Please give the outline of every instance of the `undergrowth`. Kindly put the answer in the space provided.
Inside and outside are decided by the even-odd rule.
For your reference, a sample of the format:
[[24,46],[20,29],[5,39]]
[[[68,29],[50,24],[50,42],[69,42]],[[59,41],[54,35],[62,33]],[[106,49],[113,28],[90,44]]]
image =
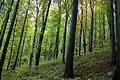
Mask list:
[[8,71],[4,70],[3,71],[2,79],[5,80],[111,80],[113,69],[114,71],[114,65],[113,67],[110,63],[111,59],[111,53],[110,48],[107,48],[101,49],[100,48],[95,50],[91,53],[86,53],[85,55],[79,56],[74,56],[74,75],[75,75],[74,79],[66,79],[62,78],[62,77],[64,73],[64,67],[65,65],[60,62],[63,62],[59,59],[60,60],[49,61],[41,64],[39,67],[35,68],[34,67],[30,68],[27,65],[27,64],[23,66],[20,67],[22,68],[17,68],[15,71],[9,70]]

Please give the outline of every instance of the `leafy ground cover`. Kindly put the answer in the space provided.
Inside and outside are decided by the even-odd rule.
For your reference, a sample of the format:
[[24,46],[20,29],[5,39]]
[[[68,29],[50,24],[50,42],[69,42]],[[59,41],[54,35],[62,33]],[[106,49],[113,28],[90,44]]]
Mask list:
[[116,66],[111,65],[110,60],[111,62],[111,53],[110,48],[107,48],[101,49],[100,48],[93,51],[95,52],[92,53],[88,53],[84,55],[77,57],[79,56],[75,56],[74,61],[74,72],[75,76],[74,79],[66,79],[62,78],[62,77],[64,73],[64,64],[60,63],[63,61],[59,60],[49,61],[41,64],[38,68],[33,68],[35,67],[30,68],[25,65],[20,68],[18,68],[14,71],[11,70],[7,71],[4,70],[3,72],[2,79],[5,80],[111,80],[113,71],[114,71],[115,67]]

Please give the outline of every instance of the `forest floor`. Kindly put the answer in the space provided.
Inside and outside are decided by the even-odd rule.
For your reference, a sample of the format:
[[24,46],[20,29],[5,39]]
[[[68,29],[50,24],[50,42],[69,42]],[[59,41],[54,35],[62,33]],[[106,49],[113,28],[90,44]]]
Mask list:
[[59,60],[49,61],[44,63],[39,66],[37,70],[34,69],[36,68],[30,68],[25,65],[20,68],[18,68],[14,71],[11,70],[7,71],[4,70],[3,73],[2,79],[5,80],[111,80],[113,73],[114,69],[115,71],[115,66],[113,66],[110,64],[111,58],[111,53],[110,48],[106,48],[102,49],[98,48],[100,49],[96,49],[91,53],[87,53],[86,55],[78,56],[80,57],[76,56],[75,55],[74,62],[74,72],[75,78],[73,79],[66,79],[62,78],[62,77],[64,73],[64,64],[60,63],[63,61]]

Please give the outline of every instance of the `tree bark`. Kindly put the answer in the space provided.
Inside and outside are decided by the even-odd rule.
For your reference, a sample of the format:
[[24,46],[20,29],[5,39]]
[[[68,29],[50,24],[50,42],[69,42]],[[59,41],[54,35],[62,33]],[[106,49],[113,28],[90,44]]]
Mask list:
[[70,31],[69,36],[70,34],[69,40],[68,49],[66,61],[65,68],[64,76],[62,77],[67,78],[73,78],[74,74],[73,76],[73,59],[74,51],[75,39],[76,25],[77,18],[78,4],[78,0],[73,0],[72,11],[72,18],[71,22]]
[[64,39],[63,46],[63,53],[62,62],[65,63],[65,57],[66,47],[65,49],[66,45],[66,37],[67,29],[68,17],[68,12],[67,5],[67,1],[66,4],[66,16],[65,25],[63,38]]
[[[120,71],[120,49],[119,51],[120,45],[120,32],[117,32],[117,37],[116,35],[117,39],[117,59],[118,57],[117,62],[117,68],[116,69],[113,77],[112,80],[120,80],[120,75],[119,77]],[[116,8],[117,12],[116,10],[117,14],[116,17],[117,25],[116,23],[117,29],[117,31],[120,31],[120,0],[116,0],[116,5],[117,7]]]
[[113,6],[113,2],[115,1],[111,0],[110,3],[110,11],[109,20],[110,34],[110,38],[112,51],[112,59],[111,63],[114,64],[116,64],[116,58],[115,45],[115,38],[114,25],[114,17]]
[[83,7],[82,9],[83,4],[82,3],[81,10],[81,22],[80,31],[79,44],[79,57],[81,54],[81,43],[82,35],[83,23]]
[[94,3],[90,0],[90,4],[91,12],[91,22],[89,35],[89,47],[88,51],[91,52],[92,52],[92,46],[93,34],[93,27],[94,23],[94,19],[93,15],[94,17],[93,7],[92,3]]
[[95,19],[94,26],[94,47],[96,47],[97,35],[97,13],[94,13],[95,17],[93,18]]
[[87,1],[85,1],[86,3],[86,17],[85,21],[86,19],[85,23],[85,27],[83,31],[83,43],[84,49],[84,53],[86,53],[86,33],[87,21]]

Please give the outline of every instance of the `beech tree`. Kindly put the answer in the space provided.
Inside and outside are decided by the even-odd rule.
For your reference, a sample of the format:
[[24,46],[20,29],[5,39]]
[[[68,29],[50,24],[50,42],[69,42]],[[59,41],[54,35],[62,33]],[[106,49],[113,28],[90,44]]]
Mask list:
[[69,35],[70,35],[68,46],[67,58],[66,59],[65,69],[64,76],[62,77],[67,78],[73,78],[74,74],[73,73],[73,57],[74,53],[73,55],[74,51],[75,39],[76,25],[77,18],[78,4],[78,0],[73,0],[72,3],[73,1],[72,10],[72,18],[71,22],[70,31]]
[[116,59],[115,46],[115,37],[114,24],[114,14],[113,9],[114,11],[113,6],[114,1],[112,0],[110,2],[110,9],[109,20],[110,34],[111,47],[112,51],[112,61],[111,62],[112,64],[116,64]]
[[89,46],[88,51],[91,52],[92,52],[92,47],[93,35],[93,30],[94,20],[94,16],[93,18],[94,14],[93,9],[94,11],[93,6],[93,4],[92,0],[90,0],[90,4],[91,14],[91,22],[90,26],[89,39]]
[[63,42],[63,55],[62,60],[63,58],[62,62],[65,63],[65,59],[66,47],[65,49],[66,45],[66,39],[67,27],[68,21],[68,17],[69,13],[68,15],[68,9],[67,0],[65,0],[65,4],[66,10],[65,9],[66,13],[66,16],[65,25],[63,38],[64,39]]
[[[119,73],[120,75],[120,49],[119,51],[120,43],[120,32],[118,32],[117,33],[117,65],[116,69],[114,73],[114,75],[112,79],[113,80],[119,80],[120,78]],[[116,23],[117,28],[117,32],[118,31],[120,30],[120,5],[119,7],[120,3],[120,0],[116,0],[116,5],[115,3],[116,7],[116,15],[117,13],[116,18],[116,22],[117,24]],[[114,0],[111,0],[111,4],[112,2]]]
[[[40,57],[41,49],[43,38],[43,37],[45,30],[48,16],[49,12],[49,9],[51,4],[51,0],[49,0],[48,5],[47,12],[46,13],[45,20],[43,17],[43,20],[42,27],[41,27],[39,40],[38,51],[36,54],[36,57],[35,66],[38,66],[39,65],[39,61]],[[43,3],[43,5],[44,5],[44,4]]]

